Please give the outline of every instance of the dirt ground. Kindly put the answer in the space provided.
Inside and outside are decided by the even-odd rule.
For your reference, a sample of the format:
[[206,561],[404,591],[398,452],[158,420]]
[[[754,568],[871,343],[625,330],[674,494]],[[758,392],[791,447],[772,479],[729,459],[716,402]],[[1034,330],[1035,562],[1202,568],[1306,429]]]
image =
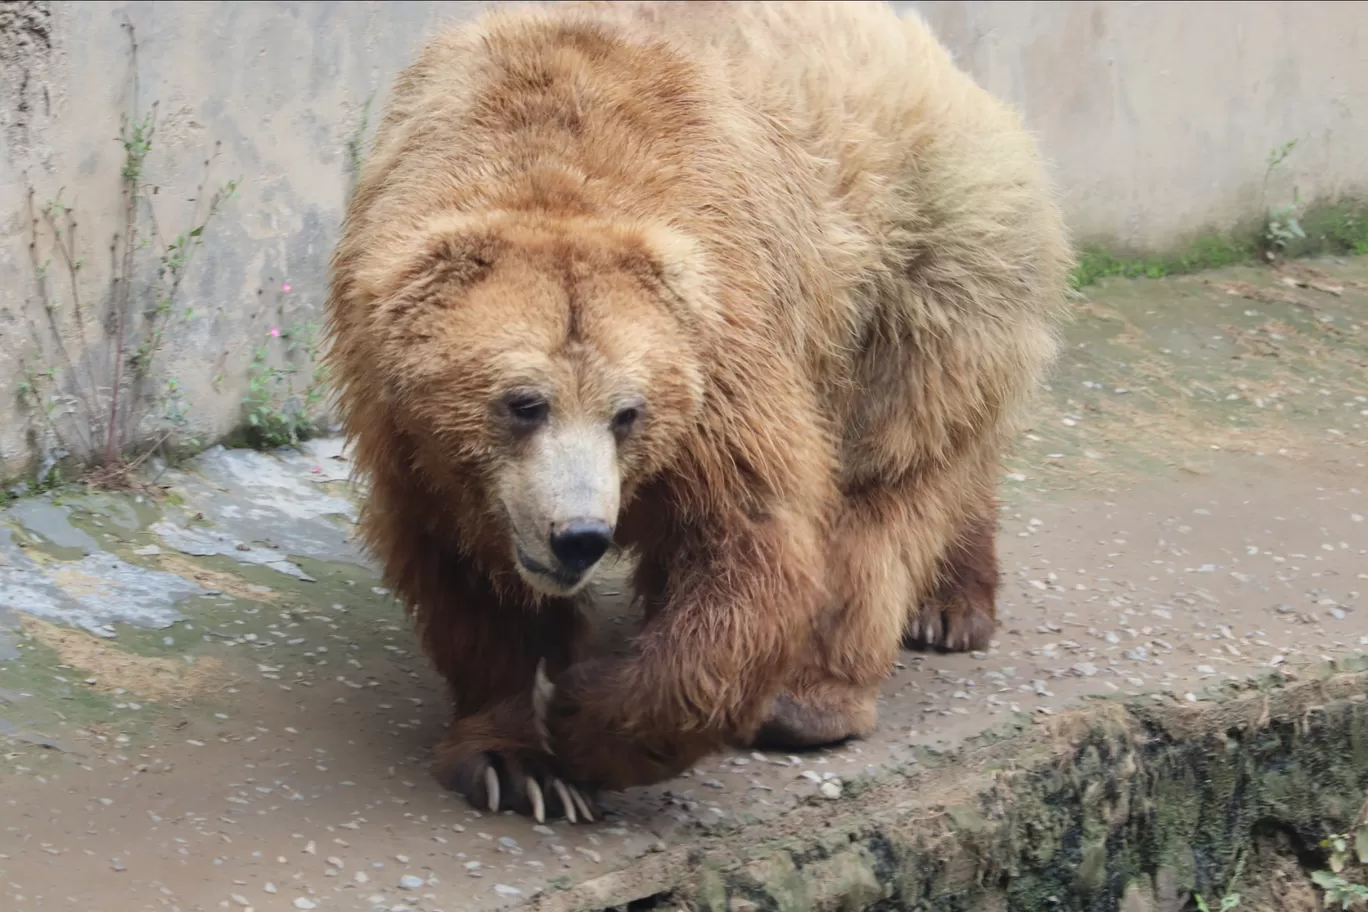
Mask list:
[[[346,539],[354,514],[340,444],[321,440],[297,454],[212,450],[183,469],[161,471],[157,498],[64,492],[19,502],[0,514],[0,908],[16,912],[252,909],[453,910],[511,907],[739,821],[764,821],[820,794],[834,809],[861,778],[1022,716],[1057,713],[1094,695],[1151,694],[1156,701],[1204,701],[1221,682],[1368,650],[1368,264],[1364,259],[1271,269],[1249,268],[1175,279],[1106,282],[1081,296],[1062,361],[1003,482],[1001,627],[987,653],[953,656],[905,653],[886,687],[879,732],[869,740],[799,757],[744,752],[711,758],[677,782],[603,798],[610,819],[588,826],[482,814],[439,789],[426,772],[426,754],[445,722],[446,703],[392,600]],[[628,631],[619,585],[601,585],[604,630]]]

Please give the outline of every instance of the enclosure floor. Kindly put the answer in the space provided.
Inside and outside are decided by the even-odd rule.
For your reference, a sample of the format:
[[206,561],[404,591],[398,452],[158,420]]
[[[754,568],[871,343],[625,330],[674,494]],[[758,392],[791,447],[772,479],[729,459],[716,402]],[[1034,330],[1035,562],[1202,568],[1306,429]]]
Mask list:
[[[397,608],[347,539],[355,513],[341,444],[325,439],[292,454],[215,450],[156,478],[156,497],[63,491],[22,499],[0,514],[0,907],[13,912],[256,909],[456,910],[513,906],[616,871],[643,857],[826,800],[835,816],[859,783],[1012,721],[1063,713],[1097,695],[1150,695],[1158,703],[1204,702],[1223,681],[1368,652],[1368,259],[1167,279],[1108,282],[1084,291],[1062,361],[1003,480],[1001,625],[993,648],[979,655],[903,654],[885,689],[878,732],[867,740],[797,757],[742,752],[711,758],[680,780],[602,798],[610,819],[589,826],[477,813],[427,775],[427,751],[441,734],[448,705]],[[605,649],[631,629],[621,587],[610,579],[598,588]]]

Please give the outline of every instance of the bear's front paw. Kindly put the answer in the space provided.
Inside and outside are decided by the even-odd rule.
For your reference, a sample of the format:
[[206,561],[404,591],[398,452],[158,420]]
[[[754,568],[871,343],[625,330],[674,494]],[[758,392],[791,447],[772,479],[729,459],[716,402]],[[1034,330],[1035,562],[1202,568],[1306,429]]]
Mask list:
[[532,697],[534,724],[542,749],[555,760],[558,769],[576,780],[608,791],[660,782],[680,774],[712,747],[708,738],[680,738],[675,731],[635,731],[622,723],[622,716],[612,714],[613,703],[604,703],[601,693],[595,694],[591,685],[616,679],[611,663],[592,659],[574,666],[562,674],[554,684],[546,676],[543,667],[538,668]]
[[461,794],[476,808],[496,813],[503,810],[512,810],[543,823],[549,818],[563,817],[571,823],[596,821],[598,811],[591,796],[579,787],[556,776],[548,759],[522,752],[463,752],[459,758],[439,758],[436,773],[439,780],[446,788]]

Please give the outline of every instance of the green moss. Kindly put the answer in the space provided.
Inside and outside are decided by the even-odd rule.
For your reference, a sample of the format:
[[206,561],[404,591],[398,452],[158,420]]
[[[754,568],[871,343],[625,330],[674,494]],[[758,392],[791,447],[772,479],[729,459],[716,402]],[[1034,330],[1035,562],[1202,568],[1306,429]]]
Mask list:
[[1177,252],[1163,255],[1131,256],[1114,253],[1100,246],[1087,246],[1078,255],[1078,262],[1070,277],[1071,284],[1076,288],[1088,286],[1105,277],[1152,278],[1183,274],[1250,262],[1257,256],[1258,246],[1252,238],[1240,239],[1207,234],[1198,238]]
[[695,908],[790,912],[814,909],[929,910],[956,912],[985,909],[1115,912],[1146,896],[1177,909],[1183,895],[1222,896],[1240,876],[1241,862],[1259,832],[1283,832],[1293,845],[1315,847],[1329,832],[1340,832],[1358,812],[1368,780],[1368,678],[1355,675],[1306,682],[1263,697],[1253,690],[1230,704],[1174,708],[1139,699],[1101,710],[1060,749],[1059,731],[1038,740],[1047,753],[1028,763],[1033,750],[1016,750],[1017,770],[982,780],[987,788],[925,814],[910,803],[905,814],[876,811],[908,787],[895,780],[873,786],[848,814],[786,841],[752,840],[737,858],[738,843],[719,842],[710,854],[728,863],[713,868],[701,856],[679,896],[693,896]]
[[1287,252],[1289,256],[1307,256],[1323,254],[1342,255],[1360,255],[1368,253],[1368,202],[1351,200],[1310,208],[1299,221],[1307,237],[1290,245]]
[[[1240,229],[1225,234],[1211,233],[1203,234],[1168,253],[1134,255],[1116,251],[1101,244],[1086,245],[1077,255],[1077,264],[1070,277],[1073,288],[1088,286],[1106,277],[1156,278],[1255,262],[1265,247],[1263,225],[1252,229]],[[1297,220],[1306,236],[1289,242],[1284,252],[1287,257],[1298,258],[1322,255],[1359,255],[1368,253],[1368,202],[1355,200],[1310,205]]]

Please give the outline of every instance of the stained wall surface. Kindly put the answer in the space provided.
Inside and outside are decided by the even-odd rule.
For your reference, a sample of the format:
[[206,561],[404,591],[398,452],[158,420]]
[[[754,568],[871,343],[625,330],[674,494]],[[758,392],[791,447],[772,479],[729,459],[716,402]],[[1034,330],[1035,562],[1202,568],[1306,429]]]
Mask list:
[[[320,317],[328,256],[337,231],[362,129],[382,105],[389,82],[428,33],[478,12],[480,2],[36,2],[0,4],[0,477],[14,477],[69,449],[102,445],[116,366],[136,355],[108,344],[104,316],[124,292],[141,311],[164,320],[164,336],[143,391],[149,418],[129,435],[155,439],[167,429],[208,442],[243,423],[246,403],[271,396],[270,410],[308,390],[307,339]],[[1360,193],[1368,183],[1368,122],[1352,115],[1368,109],[1368,4],[1360,2],[930,2],[897,5],[919,9],[967,69],[1022,110],[1051,160],[1076,237],[1140,249],[1163,249],[1198,231],[1247,221],[1298,189],[1308,199]],[[138,171],[151,203],[140,214],[131,271],[119,253],[128,222],[121,192],[128,153],[119,139],[156,104],[155,131]],[[202,221],[212,191],[232,178],[238,188],[208,222],[162,319],[157,265],[176,262],[166,245]],[[1292,139],[1299,145],[1264,187],[1269,151]],[[71,210],[56,212],[57,240],[41,211],[55,200]],[[140,417],[121,403],[120,423]],[[293,376],[264,371],[295,363]],[[127,23],[137,43],[135,68]]]

